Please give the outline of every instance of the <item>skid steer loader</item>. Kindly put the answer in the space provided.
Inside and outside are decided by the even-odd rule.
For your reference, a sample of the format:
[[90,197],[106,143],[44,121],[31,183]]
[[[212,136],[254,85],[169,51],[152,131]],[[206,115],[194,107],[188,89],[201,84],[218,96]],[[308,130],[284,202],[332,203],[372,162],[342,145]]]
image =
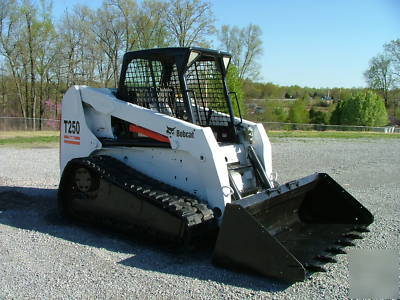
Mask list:
[[67,91],[62,102],[60,153],[61,177],[58,195],[58,206],[64,214],[82,221],[97,221],[112,224],[158,238],[180,242],[200,240],[212,231],[218,231],[213,258],[215,264],[232,269],[248,271],[291,282],[304,280],[311,272],[324,271],[323,263],[335,261],[333,255],[344,252],[342,247],[352,245],[352,240],[359,238],[373,220],[371,213],[329,176],[321,173],[312,175],[280,185],[275,181],[271,160],[271,145],[262,125],[242,119],[236,94],[227,88],[226,77],[231,57],[229,53],[199,48],[164,48],[128,52],[124,56],[118,89],[96,88],[75,85]]

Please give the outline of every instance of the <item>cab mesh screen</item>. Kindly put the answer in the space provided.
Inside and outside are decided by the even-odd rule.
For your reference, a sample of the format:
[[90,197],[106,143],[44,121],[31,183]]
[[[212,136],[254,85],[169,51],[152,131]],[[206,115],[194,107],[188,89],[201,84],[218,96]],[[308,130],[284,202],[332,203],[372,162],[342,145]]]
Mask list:
[[[186,111],[180,86],[178,73],[176,65],[167,64],[157,60],[137,59],[133,59],[129,64],[127,69],[124,83],[128,96],[128,101],[137,105],[185,120],[189,119]],[[200,59],[191,65],[184,75],[186,78],[188,93],[193,113],[193,123],[203,126],[229,126],[230,119],[227,101],[225,97],[223,77],[214,60],[204,60]]]

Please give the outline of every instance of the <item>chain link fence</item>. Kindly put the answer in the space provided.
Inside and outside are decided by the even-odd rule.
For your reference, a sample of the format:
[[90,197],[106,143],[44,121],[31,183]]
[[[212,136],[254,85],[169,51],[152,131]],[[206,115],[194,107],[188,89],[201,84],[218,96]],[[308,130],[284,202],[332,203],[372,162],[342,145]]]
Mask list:
[[60,127],[60,120],[48,119],[31,118],[11,117],[0,117],[0,131],[22,131],[35,130],[58,131]]
[[262,122],[266,130],[287,131],[297,130],[304,131],[356,131],[369,132],[392,133],[400,133],[400,128],[394,126],[376,127],[363,126],[343,125],[335,125],[313,124],[286,123],[278,122]]

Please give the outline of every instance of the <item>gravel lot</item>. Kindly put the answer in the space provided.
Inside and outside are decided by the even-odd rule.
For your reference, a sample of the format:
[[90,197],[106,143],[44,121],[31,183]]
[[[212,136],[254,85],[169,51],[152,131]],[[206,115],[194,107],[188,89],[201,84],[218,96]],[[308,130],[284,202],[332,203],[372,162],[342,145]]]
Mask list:
[[[210,261],[210,253],[176,254],[166,250],[159,250],[156,245],[149,245],[115,236],[111,233],[78,226],[59,219],[55,213],[56,191],[59,177],[58,164],[58,149],[22,149],[0,148],[0,298],[124,298],[157,299],[164,298],[185,299],[189,298],[204,299],[226,298],[233,299],[259,298],[300,299],[346,298],[349,294],[349,265],[348,255],[338,255],[338,264],[326,264],[327,272],[314,274],[311,279],[290,286],[259,277],[236,273],[214,267]],[[349,140],[319,139],[273,139],[273,164],[281,183],[317,172],[327,172],[375,215],[375,221],[365,239],[357,241],[356,249],[391,249],[398,253],[400,246],[400,139]]]

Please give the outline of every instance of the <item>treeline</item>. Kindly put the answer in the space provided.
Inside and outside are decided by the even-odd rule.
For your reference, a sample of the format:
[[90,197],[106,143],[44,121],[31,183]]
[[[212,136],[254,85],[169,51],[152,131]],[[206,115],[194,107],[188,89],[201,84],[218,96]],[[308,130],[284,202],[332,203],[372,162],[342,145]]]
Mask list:
[[264,99],[255,99],[247,102],[247,117],[252,120],[260,122],[282,122],[308,124],[331,124],[331,116],[337,105],[337,102],[333,102],[324,100],[315,100],[309,97],[301,97],[293,100],[287,99],[272,99],[268,100]]
[[267,122],[282,122],[286,123],[340,125],[378,126],[384,126],[389,124],[388,114],[384,104],[383,98],[371,91],[366,90],[355,93],[351,96],[340,101],[336,101],[328,103],[325,101],[314,101],[310,99],[300,98],[293,101],[275,100],[265,100],[259,103],[258,109],[252,111],[248,109],[249,113],[248,117],[256,121]]
[[[383,97],[367,88],[355,88],[319,89],[295,86],[288,87],[275,85],[271,83],[263,84],[246,81],[244,86],[245,96],[247,100],[247,117],[255,121],[266,122],[280,122],[310,124],[352,125],[371,126],[384,126],[390,124],[399,124],[400,116],[400,110],[398,106],[391,115],[385,106],[385,102]],[[400,95],[399,90],[392,90],[393,95]]]
[[331,116],[337,105],[341,101],[350,98],[357,93],[367,90],[363,88],[317,88],[301,87],[296,85],[292,86],[282,86],[271,83],[257,83],[249,80],[244,80],[243,89],[247,103],[248,118],[258,121],[275,122],[280,122],[322,124],[338,123],[335,121],[331,120]]
[[60,18],[54,19],[50,0],[35,1],[31,0],[1,0],[0,5],[0,115],[17,116],[28,118],[58,118],[59,104],[66,89],[75,84],[102,87],[117,87],[122,55],[128,51],[149,48],[178,46],[185,47],[189,46],[212,47],[213,38],[219,42],[218,48],[235,54],[233,61],[240,79],[249,77],[262,50],[261,29],[256,25],[250,24],[242,28],[224,25],[219,29],[215,27],[215,19],[210,2],[201,0],[148,0],[144,1],[128,0],[105,0],[99,8],[92,9],[84,5],[77,5],[71,10],[66,10]]
[[334,100],[338,100],[346,98],[358,91],[362,90],[362,88],[343,88],[339,87],[333,88],[317,88],[301,87],[297,85],[291,86],[282,86],[271,83],[263,83],[253,82],[249,80],[244,80],[243,85],[243,89],[246,99],[293,99],[302,98],[320,100],[318,99]]

